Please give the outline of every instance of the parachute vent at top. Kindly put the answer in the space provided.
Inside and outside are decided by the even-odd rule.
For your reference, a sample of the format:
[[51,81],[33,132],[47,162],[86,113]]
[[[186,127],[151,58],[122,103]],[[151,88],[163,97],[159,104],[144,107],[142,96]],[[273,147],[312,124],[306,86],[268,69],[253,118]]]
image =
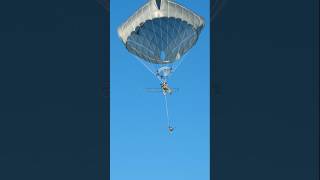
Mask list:
[[161,7],[161,1],[163,0],[156,0],[157,7],[160,11]]
[[129,52],[150,63],[155,64],[170,64],[178,60],[190,49],[194,46],[204,26],[204,19],[190,10],[170,0],[151,0],[139,9],[125,22],[118,28],[118,33],[122,41],[125,45]]

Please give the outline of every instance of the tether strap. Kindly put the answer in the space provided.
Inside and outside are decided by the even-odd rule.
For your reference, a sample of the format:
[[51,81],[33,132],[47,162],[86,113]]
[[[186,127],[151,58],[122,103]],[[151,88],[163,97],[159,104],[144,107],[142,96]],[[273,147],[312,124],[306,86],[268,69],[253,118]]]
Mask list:
[[167,97],[168,96],[164,95],[165,99],[166,114],[166,115],[168,123],[168,127],[172,127],[173,121],[170,121],[169,113],[168,108]]

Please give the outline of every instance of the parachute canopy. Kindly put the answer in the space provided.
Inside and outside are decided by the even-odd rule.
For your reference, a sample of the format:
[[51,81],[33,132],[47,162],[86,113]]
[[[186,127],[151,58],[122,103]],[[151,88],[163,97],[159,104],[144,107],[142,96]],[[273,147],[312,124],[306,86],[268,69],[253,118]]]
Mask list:
[[130,52],[142,59],[150,63],[164,65],[173,63],[177,61],[190,49],[194,46],[204,26],[204,19],[190,10],[170,0],[149,0],[149,2],[139,9],[125,22],[118,28],[118,33],[122,41],[128,50]]

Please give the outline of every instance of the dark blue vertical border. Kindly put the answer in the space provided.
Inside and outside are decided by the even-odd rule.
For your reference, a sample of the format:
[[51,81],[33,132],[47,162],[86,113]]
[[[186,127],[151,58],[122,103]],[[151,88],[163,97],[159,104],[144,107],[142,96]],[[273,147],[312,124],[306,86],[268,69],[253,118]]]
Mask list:
[[320,137],[319,133],[320,129],[320,120],[319,116],[320,108],[319,103],[320,105],[320,98],[319,79],[320,75],[319,71],[320,67],[319,58],[319,35],[320,31],[319,26],[319,0],[314,0],[314,78],[314,113],[314,122],[315,131],[314,129],[315,135],[315,157],[316,157],[314,162],[315,166],[315,179],[318,180],[320,179],[320,175],[319,171],[320,167],[320,147],[319,149],[320,141]]
[[110,179],[110,0],[97,0],[103,9],[100,15],[101,28],[99,33],[101,37],[100,40],[100,67],[101,87],[103,87],[102,92],[103,99],[101,99],[101,107],[100,111],[102,112],[99,123],[99,140],[100,144],[99,153],[100,159],[99,166],[100,180]]
[[99,141],[101,146],[99,150],[100,161],[99,164],[99,169],[101,180],[106,179],[110,179],[110,0],[96,0],[100,5],[103,9],[100,15],[101,28],[99,33],[101,38],[100,39],[100,64],[101,70],[100,68],[101,85],[103,88],[101,92],[103,97],[101,104],[101,112],[103,112],[99,122]]
[[[233,179],[260,180],[279,180],[286,179],[297,180],[301,179],[308,180],[319,180],[319,131],[320,127],[319,120],[319,0],[295,0],[291,1],[287,0],[274,2],[249,0],[245,1],[211,0],[211,17],[216,14],[215,18],[211,20],[211,106],[211,161],[211,180]],[[256,101],[249,96],[263,100],[254,107],[251,103]],[[259,60],[263,61],[265,68],[261,68]],[[277,78],[289,80],[288,82],[279,80]],[[248,93],[253,89],[260,91]],[[305,107],[294,103],[303,104],[307,107]],[[273,70],[267,74],[267,69]],[[278,98],[281,100],[270,102]],[[258,74],[249,74],[254,71]],[[287,102],[282,99],[288,98]],[[267,58],[271,60],[266,63]],[[261,115],[261,119],[257,118]]]
[[217,0],[210,0],[210,52],[210,180],[216,180],[216,173],[217,175],[216,168],[216,154],[215,150],[216,144],[216,128],[215,130],[216,124],[215,126],[216,119],[215,112],[216,114],[215,106],[216,108],[215,89],[215,67],[216,69],[215,60],[216,58],[213,56],[216,54],[214,50],[214,42],[215,37],[214,28],[214,21],[212,16],[213,16],[215,12],[214,9],[214,5],[216,1]]
[[[49,1],[37,0],[27,1],[20,0],[16,1],[0,1],[0,8],[0,160],[0,180],[20,180],[24,179],[41,180],[104,180],[109,179],[109,45],[109,13],[95,0],[57,0]],[[106,1],[105,5],[110,4]]]
[[210,180],[217,180],[217,155],[216,148],[217,134],[216,113],[217,113],[216,109],[217,105],[216,101],[216,97],[219,93],[219,89],[221,90],[218,85],[216,74],[217,70],[217,52],[215,47],[218,45],[217,36],[217,31],[219,31],[221,26],[222,3],[222,0],[210,0],[210,32],[211,30],[210,39]]

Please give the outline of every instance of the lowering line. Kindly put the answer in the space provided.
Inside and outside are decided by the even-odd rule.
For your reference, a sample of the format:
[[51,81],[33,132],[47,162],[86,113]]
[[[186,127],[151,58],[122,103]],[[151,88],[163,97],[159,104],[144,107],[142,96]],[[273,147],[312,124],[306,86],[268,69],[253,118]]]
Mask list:
[[168,128],[173,128],[172,125],[173,125],[173,121],[170,121],[169,113],[168,106],[167,97],[168,96],[164,95],[165,101],[166,115],[167,120],[168,124]]

